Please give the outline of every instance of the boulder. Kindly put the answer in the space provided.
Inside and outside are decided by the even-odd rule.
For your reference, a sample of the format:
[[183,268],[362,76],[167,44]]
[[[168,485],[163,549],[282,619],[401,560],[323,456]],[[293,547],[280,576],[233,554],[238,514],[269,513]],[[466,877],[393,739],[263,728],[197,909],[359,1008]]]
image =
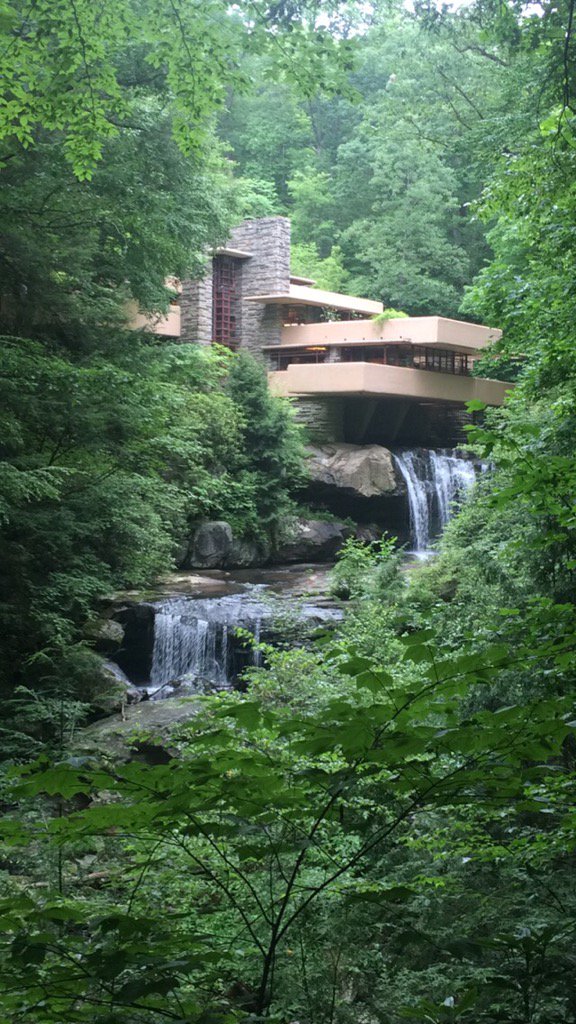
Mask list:
[[361,445],[342,443],[309,447],[307,464],[312,484],[347,492],[351,496],[365,498],[397,495],[404,492],[403,482],[397,473],[392,453],[386,448],[377,444]]
[[96,684],[96,693],[91,703],[97,711],[106,715],[111,715],[117,712],[121,712],[126,706],[138,703],[146,697],[145,693],[133,684],[118,665],[111,661],[101,661]]
[[377,525],[379,524],[358,524],[355,531],[355,538],[365,544],[372,544],[378,542],[381,538],[383,534],[382,528]]
[[331,561],[342,546],[346,538],[353,532],[343,522],[299,518],[294,522],[290,537],[277,548],[274,554],[274,562],[322,562]]
[[233,540],[232,527],[225,521],[209,521],[200,525],[193,536],[189,561],[189,566],[193,568],[209,569],[222,567],[227,563],[233,547]]
[[118,650],[122,645],[124,638],[124,628],[120,623],[111,618],[103,618],[88,622],[84,630],[84,634],[87,639],[91,641],[95,649],[102,652],[111,654]]
[[263,541],[259,541],[233,538],[232,546],[225,565],[230,568],[250,568],[264,565],[270,558],[271,552],[271,548],[270,544]]
[[172,734],[197,715],[201,705],[197,698],[175,698],[169,700],[147,701],[125,707],[121,713],[94,723],[78,731],[74,740],[73,752],[93,757],[100,761],[128,761],[135,757],[140,757],[152,763],[166,761],[178,751],[178,745]]

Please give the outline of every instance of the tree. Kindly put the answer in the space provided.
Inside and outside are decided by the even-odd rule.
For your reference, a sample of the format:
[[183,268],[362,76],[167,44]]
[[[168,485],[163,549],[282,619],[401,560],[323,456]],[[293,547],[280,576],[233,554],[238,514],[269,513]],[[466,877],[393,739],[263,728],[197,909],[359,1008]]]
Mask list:
[[264,365],[241,352],[231,364],[227,390],[242,416],[242,454],[239,460],[243,486],[254,494],[254,503],[250,514],[245,509],[244,532],[261,535],[271,530],[275,536],[283,520],[293,509],[288,497],[290,490],[303,481],[303,453],[302,438],[288,403],[270,394]]
[[103,158],[90,182],[79,182],[64,159],[57,139],[44,138],[34,149],[14,157],[2,172],[0,259],[2,274],[1,328],[6,333],[52,341],[81,357],[83,351],[108,348],[107,332],[126,323],[133,300],[144,310],[164,311],[170,298],[164,282],[169,274],[193,275],[201,270],[205,248],[226,236],[234,200],[230,183],[217,152],[201,166],[185,158],[171,140],[169,124],[156,103],[143,104],[139,126],[125,131],[106,145]]
[[450,239],[458,213],[455,177],[435,156],[430,148],[421,144],[411,144],[388,133],[384,143],[370,147],[373,165],[371,187],[374,197],[371,207],[374,216],[354,221],[341,238],[347,265],[353,270],[353,286],[363,294],[369,291],[383,298],[386,304],[409,311],[413,315],[437,313],[448,316],[457,314],[462,288],[468,277],[469,265],[465,251]]
[[[23,777],[15,793],[87,798],[103,789],[116,795],[114,801],[98,800],[85,811],[65,813],[45,826],[32,822],[30,838],[41,851],[43,842],[73,845],[116,834],[114,857],[123,854],[131,882],[115,881],[115,903],[89,895],[90,881],[81,900],[65,890],[56,901],[26,896],[5,920],[6,953],[2,999],[8,1021],[35,1007],[39,1022],[93,1019],[129,1021],[137,1011],[143,1019],[203,1020],[212,1015],[287,1016],[305,993],[306,973],[296,981],[289,965],[299,933],[324,938],[321,921],[336,923],[348,909],[357,919],[373,906],[387,923],[389,949],[410,947],[421,936],[410,905],[427,886],[417,859],[402,884],[392,860],[459,808],[474,808],[473,817],[497,818],[504,799],[508,815],[533,814],[530,842],[535,850],[547,826],[539,796],[554,792],[555,771],[545,759],[556,756],[567,733],[570,701],[535,696],[529,706],[477,712],[461,720],[458,704],[471,682],[489,681],[513,661],[528,664],[535,655],[551,663],[564,655],[566,636],[539,653],[530,646],[513,652],[498,644],[471,656],[465,647],[438,660],[429,635],[415,634],[402,640],[403,654],[392,675],[357,655],[339,663],[338,670],[349,678],[349,690],[335,699],[328,694],[308,715],[237,695],[210,699],[184,739],[180,758],[156,768],[134,764],[92,772],[87,764],[64,763]],[[478,839],[474,830],[455,839],[460,856]],[[458,957],[457,936],[445,937],[444,957]],[[7,820],[3,833],[18,842],[20,827]],[[289,975],[296,991],[278,989]],[[73,875],[64,870],[64,886],[74,888]],[[153,892],[159,919],[150,917]],[[562,821],[563,800],[556,811]]]
[[162,0],[136,4],[124,0],[106,13],[84,0],[69,3],[38,0],[30,7],[15,0],[3,9],[1,45],[6,93],[0,124],[0,138],[6,144],[2,159],[7,162],[19,148],[35,145],[38,131],[62,132],[65,152],[80,180],[89,178],[103,154],[103,145],[138,120],[138,99],[150,90],[164,97],[178,144],[187,155],[200,152],[210,135],[211,117],[224,101],[228,87],[243,88],[247,83],[237,64],[243,51],[271,51],[277,67],[309,92],[320,84],[332,89],[338,80],[338,51],[346,64],[351,48],[344,39],[339,44],[328,30],[344,5],[337,1],[322,5],[323,19],[319,23],[316,3],[270,4],[256,0],[232,7],[223,0],[185,5]]
[[220,132],[229,142],[241,173],[267,178],[273,167],[279,208],[291,217],[296,245],[315,245],[321,259],[329,258],[334,245],[341,249],[348,288],[379,296],[415,313],[457,313],[464,287],[490,256],[482,223],[471,215],[471,207],[504,149],[534,127],[534,84],[524,54],[513,52],[505,42],[483,40],[481,27],[467,13],[427,19],[391,13],[385,4],[359,38],[357,63],[350,75],[350,95],[334,97],[315,97],[299,103],[282,85],[283,108],[288,116],[271,124],[279,97],[277,84],[271,87],[266,62],[249,69],[258,75],[259,90],[233,106],[221,122]]

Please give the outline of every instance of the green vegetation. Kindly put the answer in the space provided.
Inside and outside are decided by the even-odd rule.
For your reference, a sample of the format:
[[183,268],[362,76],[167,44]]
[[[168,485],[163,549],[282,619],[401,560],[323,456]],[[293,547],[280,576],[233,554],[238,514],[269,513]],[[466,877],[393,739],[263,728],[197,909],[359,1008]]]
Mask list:
[[[5,756],[28,754],[60,732],[67,713],[75,723],[105,685],[83,631],[106,595],[121,587],[143,586],[173,566],[177,550],[187,545],[193,524],[204,518],[228,519],[239,538],[273,533],[291,505],[288,493],[299,472],[299,439],[287,409],[267,394],[264,369],[221,351],[158,343],[151,335],[126,329],[137,309],[155,315],[166,311],[171,295],[166,276],[201,274],[206,250],[224,240],[231,223],[244,209],[246,188],[236,186],[211,129],[211,116],[227,84],[244,79],[232,58],[226,20],[217,31],[213,19],[219,3],[180,15],[168,8],[121,3],[105,16],[87,2],[59,5],[35,3],[29,12],[16,3],[0,11],[0,35],[5,58],[7,101],[1,112],[0,357],[1,430],[0,447],[0,621],[4,654],[0,670],[3,718],[0,746]],[[233,40],[242,46],[241,23],[252,46],[263,46],[274,26],[279,46],[286,14],[261,11],[260,27],[243,22],[238,8]],[[303,76],[320,60],[317,54],[299,62]],[[270,39],[269,59],[285,60]],[[305,49],[308,29],[296,32]]]
[[[120,5],[112,10],[77,2],[3,5],[0,15],[9,90],[3,107],[1,439],[2,802],[0,1019],[8,1024],[291,1024],[497,1024],[570,1024],[576,1020],[574,859],[576,580],[576,380],[573,277],[576,254],[574,49],[572,4],[504,5],[480,0],[455,14],[429,7],[411,16],[377,4],[369,26],[367,5],[330,4],[315,49],[311,31],[318,3],[168,5]],[[199,517],[225,517],[248,535],[278,529],[300,471],[299,441],[285,408],[268,397],[261,368],[222,351],[164,345],[124,328],[127,300],[155,312],[166,307],[165,274],[193,272],[239,211],[286,209],[293,214],[302,273],[374,293],[410,312],[456,312],[466,284],[465,312],[505,328],[497,359],[518,383],[506,410],[488,413],[469,439],[492,467],[446,532],[436,560],[406,571],[389,540],[369,548],[349,541],[332,577],[347,613],[336,633],[306,650],[265,650],[265,664],[251,672],[248,693],[196,698],[197,714],[176,736],[177,751],[157,747],[127,763],[82,755],[74,734],[97,689],[95,656],[83,640],[83,627],[111,587],[143,585],[169,566],[176,546]],[[226,105],[218,127],[244,179],[234,180],[212,133],[217,104]]]
[[[17,686],[90,702],[102,681],[82,639],[83,629],[105,595],[120,587],[143,586],[172,565],[177,546],[189,538],[194,521],[226,518],[241,538],[276,529],[281,516],[291,509],[287,491],[299,465],[299,439],[286,408],[268,395],[264,370],[247,358],[231,363],[230,353],[190,346],[152,344],[129,332],[114,332],[115,352],[95,352],[77,362],[64,354],[52,355],[38,342],[4,338],[0,382],[4,427],[2,447],[1,601],[0,612],[5,655],[0,679],[5,696]],[[253,431],[255,406],[263,427],[257,439]],[[13,709],[21,720],[26,701],[18,700]],[[8,737],[16,727],[10,717],[3,725]],[[18,726],[16,750],[22,742],[22,729]]]

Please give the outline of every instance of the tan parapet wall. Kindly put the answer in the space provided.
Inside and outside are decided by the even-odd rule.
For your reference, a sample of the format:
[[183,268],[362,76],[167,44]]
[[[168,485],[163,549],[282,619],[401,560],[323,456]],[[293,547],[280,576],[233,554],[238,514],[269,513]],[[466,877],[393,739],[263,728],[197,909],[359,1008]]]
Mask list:
[[[130,328],[136,330],[143,329],[158,336],[180,337],[181,331],[181,311],[179,303],[171,305],[166,314],[145,315],[140,312],[136,302],[130,302],[127,308],[127,313]],[[167,277],[164,284],[167,288],[181,296],[182,292],[182,285],[178,278],[172,277]]]
[[464,352],[478,352],[502,336],[502,332],[494,328],[436,316],[397,318],[380,322],[376,320],[350,320],[283,327],[281,346],[325,344],[330,345],[349,345],[380,342],[387,343],[410,343],[418,345],[431,345]]
[[359,362],[351,363],[291,364],[286,370],[269,373],[270,388],[274,393],[286,396],[312,395],[401,397],[420,401],[461,404],[477,399],[487,405],[500,406],[513,385],[499,381]]
[[180,337],[181,329],[181,311],[179,306],[171,306],[166,315],[150,316],[145,316],[138,312],[136,304],[129,311],[130,322],[129,327],[134,330],[143,329],[158,336]]

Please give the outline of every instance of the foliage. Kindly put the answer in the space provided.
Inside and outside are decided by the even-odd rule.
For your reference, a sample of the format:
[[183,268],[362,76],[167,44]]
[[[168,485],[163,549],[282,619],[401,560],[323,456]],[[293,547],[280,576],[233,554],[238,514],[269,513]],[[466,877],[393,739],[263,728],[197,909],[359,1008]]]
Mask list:
[[[34,1006],[39,1020],[130,1019],[137,1010],[145,1021],[160,1012],[179,1019],[204,1019],[205,1014],[277,1013],[276,986],[291,978],[279,997],[287,1014],[308,997],[289,966],[295,944],[346,913],[370,918],[371,908],[386,925],[388,956],[407,950],[422,936],[413,913],[433,882],[418,871],[418,856],[402,882],[390,862],[422,832],[411,825],[416,815],[432,825],[463,804],[486,816],[485,828],[504,807],[513,820],[533,819],[525,855],[532,853],[549,827],[540,796],[553,799],[557,775],[548,760],[557,756],[569,729],[570,699],[533,698],[528,719],[525,706],[477,712],[462,721],[458,705],[472,679],[479,685],[492,681],[511,661],[527,665],[534,657],[560,665],[569,640],[513,651],[496,644],[471,658],[467,650],[436,652],[427,633],[404,638],[402,658],[392,674],[355,655],[338,666],[351,679],[348,694],[323,699],[315,713],[300,716],[292,709],[237,696],[204,699],[204,711],[184,737],[180,759],[156,768],[134,764],[105,771],[67,762],[21,777],[19,796],[45,793],[68,801],[100,789],[116,795],[112,801],[97,800],[85,811],[65,812],[42,826],[31,821],[31,841],[81,853],[99,837],[117,833],[128,864],[128,878],[110,877],[114,911],[102,897],[91,896],[88,878],[75,897],[73,875],[62,869],[64,892],[55,901],[27,896],[6,907],[3,1001],[8,1020]],[[455,855],[491,859],[490,846],[479,852],[477,832],[455,835]],[[450,963],[462,957],[454,931],[440,955]],[[13,843],[22,840],[21,827],[7,820],[3,832]],[[156,865],[173,880],[162,897],[155,876]],[[564,798],[553,809],[559,829],[567,818]],[[511,978],[509,996],[498,997],[514,1013],[516,990]],[[408,685],[401,670],[402,661],[416,669]],[[172,891],[175,869],[179,877],[177,906]],[[155,891],[157,912],[151,917],[150,899]],[[491,1005],[489,987],[479,1012]]]
[[[272,527],[289,503],[287,491],[299,465],[298,436],[285,409],[268,396],[261,368],[246,357],[229,374],[230,353],[197,347],[148,344],[132,332],[116,332],[116,360],[95,354],[79,363],[47,352],[39,343],[6,338],[2,349],[0,383],[3,411],[0,606],[4,647],[2,686],[9,689],[16,684],[88,703],[104,683],[82,644],[82,631],[102,596],[115,588],[143,585],[170,566],[176,549],[199,518],[229,518],[241,533]],[[249,428],[259,414],[262,431]]]
[[236,5],[232,11],[223,0],[187,5],[164,2],[133,3],[124,0],[105,12],[84,0],[68,3],[37,0],[30,8],[15,2],[3,4],[0,41],[6,94],[0,118],[0,138],[4,143],[3,163],[10,160],[13,146],[27,148],[35,145],[39,131],[61,134],[65,153],[80,181],[90,178],[107,142],[121,135],[122,128],[134,118],[140,96],[152,87],[164,100],[176,142],[185,154],[199,154],[209,138],[211,118],[224,101],[228,87],[244,88],[247,80],[238,66],[241,53],[269,51],[277,72],[287,75],[308,93],[322,83],[328,90],[338,84],[341,52],[345,68],[350,60],[350,45],[343,39],[339,44],[328,28],[343,6],[338,2],[323,4],[324,20],[319,23],[315,4],[301,3],[288,7],[257,2]]
[[[268,69],[266,61],[244,64],[259,86],[251,96],[234,97],[219,126],[241,173],[268,181],[276,188],[277,210],[291,216],[296,246],[314,246],[321,260],[327,260],[337,245],[348,288],[377,297],[412,313],[456,315],[465,286],[490,256],[483,226],[470,209],[506,147],[511,148],[536,126],[541,56],[533,54],[532,61],[503,39],[487,41],[482,21],[488,16],[478,10],[416,18],[405,12],[391,12],[388,4],[374,4],[374,17],[358,36],[358,60],[349,80],[355,95],[300,99]],[[303,264],[298,272],[323,281],[323,274]]]
[[257,535],[266,530],[277,531],[280,522],[294,507],[288,497],[289,491],[303,481],[303,440],[288,403],[271,395],[268,388],[265,366],[241,352],[232,362],[228,379],[227,391],[242,417],[242,450],[238,463],[240,486],[249,494],[255,495],[252,508],[243,508],[238,518],[239,526],[245,533]]
[[[332,86],[331,56],[346,34],[360,35],[361,64],[351,79],[362,102],[311,95],[297,102],[278,73],[269,92],[262,83],[276,68],[261,51],[272,42],[296,75],[313,42],[302,4],[256,5],[213,23],[195,48],[195,62],[213,46],[214,64],[197,75],[198,103],[187,108],[207,125],[220,85],[240,82],[235,62],[246,41],[260,91],[231,103],[263,127],[241,147],[233,113],[234,154],[247,180],[238,202],[294,210],[297,243],[323,265],[339,245],[338,267],[410,309],[437,313],[455,310],[465,279],[489,257],[482,226],[466,212],[484,186],[479,213],[489,221],[494,256],[467,297],[467,313],[505,326],[499,359],[521,370],[509,404],[474,427],[469,439],[493,466],[448,530],[434,562],[402,573],[389,543],[369,548],[350,541],[333,575],[349,609],[336,637],[310,650],[264,652],[267,664],[252,673],[248,693],[197,699],[198,716],[179,734],[177,758],[160,748],[156,763],[95,764],[75,751],[74,730],[95,685],[94,654],[78,641],[102,589],[143,580],[165,564],[174,541],[196,516],[225,516],[249,531],[274,530],[299,471],[299,441],[287,408],[268,397],[262,368],[245,358],[154,342],[121,329],[123,304],[134,295],[145,308],[162,309],[165,260],[191,267],[231,218],[235,202],[218,156],[213,195],[198,163],[188,172],[153,106],[150,134],[106,128],[119,80],[131,115],[151,101],[124,81],[141,67],[159,83],[182,146],[201,139],[196,124],[177,122],[191,80],[169,20],[143,41],[163,9],[144,6],[129,60],[118,34],[126,13],[57,6],[52,29],[42,2],[28,11],[27,33],[15,32],[2,11],[11,71],[22,87],[4,107],[22,134],[28,116],[49,119],[29,153],[18,152],[6,163],[7,289],[1,312],[6,341],[2,355],[2,622],[7,651],[2,748],[15,761],[46,751],[44,759],[3,779],[0,1005],[2,1020],[43,1024],[270,1021],[327,1024],[430,1022],[561,1024],[576,1019],[574,956],[574,571],[574,457],[572,7],[545,3],[541,11],[480,1],[457,13],[426,7],[417,23],[405,12],[357,32],[366,5],[338,22],[338,42],[326,44],[321,31],[314,59]],[[61,130],[80,176],[104,156],[90,183],[78,184],[55,154]],[[83,98],[96,53],[96,120],[74,120]],[[220,5],[181,11],[199,33]],[[69,64],[63,90],[55,79],[57,33]],[[78,31],[93,26],[89,49],[78,58]],[[108,17],[112,26],[109,49],[98,51]],[[285,134],[276,111],[289,96]],[[19,249],[17,226],[22,206],[28,207]],[[36,41],[44,62],[24,60]],[[139,188],[150,189],[151,213],[143,208]],[[264,168],[257,151],[269,133]]]
[[[453,225],[457,215],[456,180],[452,171],[444,166],[430,146],[408,141],[402,133],[387,132],[385,146],[381,145],[379,138],[362,141],[369,148],[373,147],[371,185],[376,195],[370,206],[370,215],[354,221],[342,236],[342,244],[352,276],[353,287],[362,294],[371,289],[389,305],[409,309],[412,315],[423,315],[434,309],[453,316],[458,309],[460,293],[471,272],[465,251],[453,241]],[[349,163],[356,162],[358,146],[350,144]],[[354,187],[351,175],[348,186]]]
[[347,599],[369,596],[371,592],[376,597],[385,596],[390,589],[398,586],[399,557],[396,548],[396,538],[383,538],[379,543],[367,544],[353,538],[348,538],[338,554],[336,563],[331,574],[331,590],[336,596]]
[[385,322],[391,319],[407,318],[409,316],[405,312],[388,307],[384,309],[381,313],[377,314],[373,317],[374,322],[379,323]]
[[318,251],[314,243],[293,243],[291,247],[291,270],[293,274],[310,278],[315,281],[317,287],[330,291],[343,292],[347,289],[348,276],[342,262],[342,252],[338,246],[333,246],[328,255],[322,259],[318,256]]

